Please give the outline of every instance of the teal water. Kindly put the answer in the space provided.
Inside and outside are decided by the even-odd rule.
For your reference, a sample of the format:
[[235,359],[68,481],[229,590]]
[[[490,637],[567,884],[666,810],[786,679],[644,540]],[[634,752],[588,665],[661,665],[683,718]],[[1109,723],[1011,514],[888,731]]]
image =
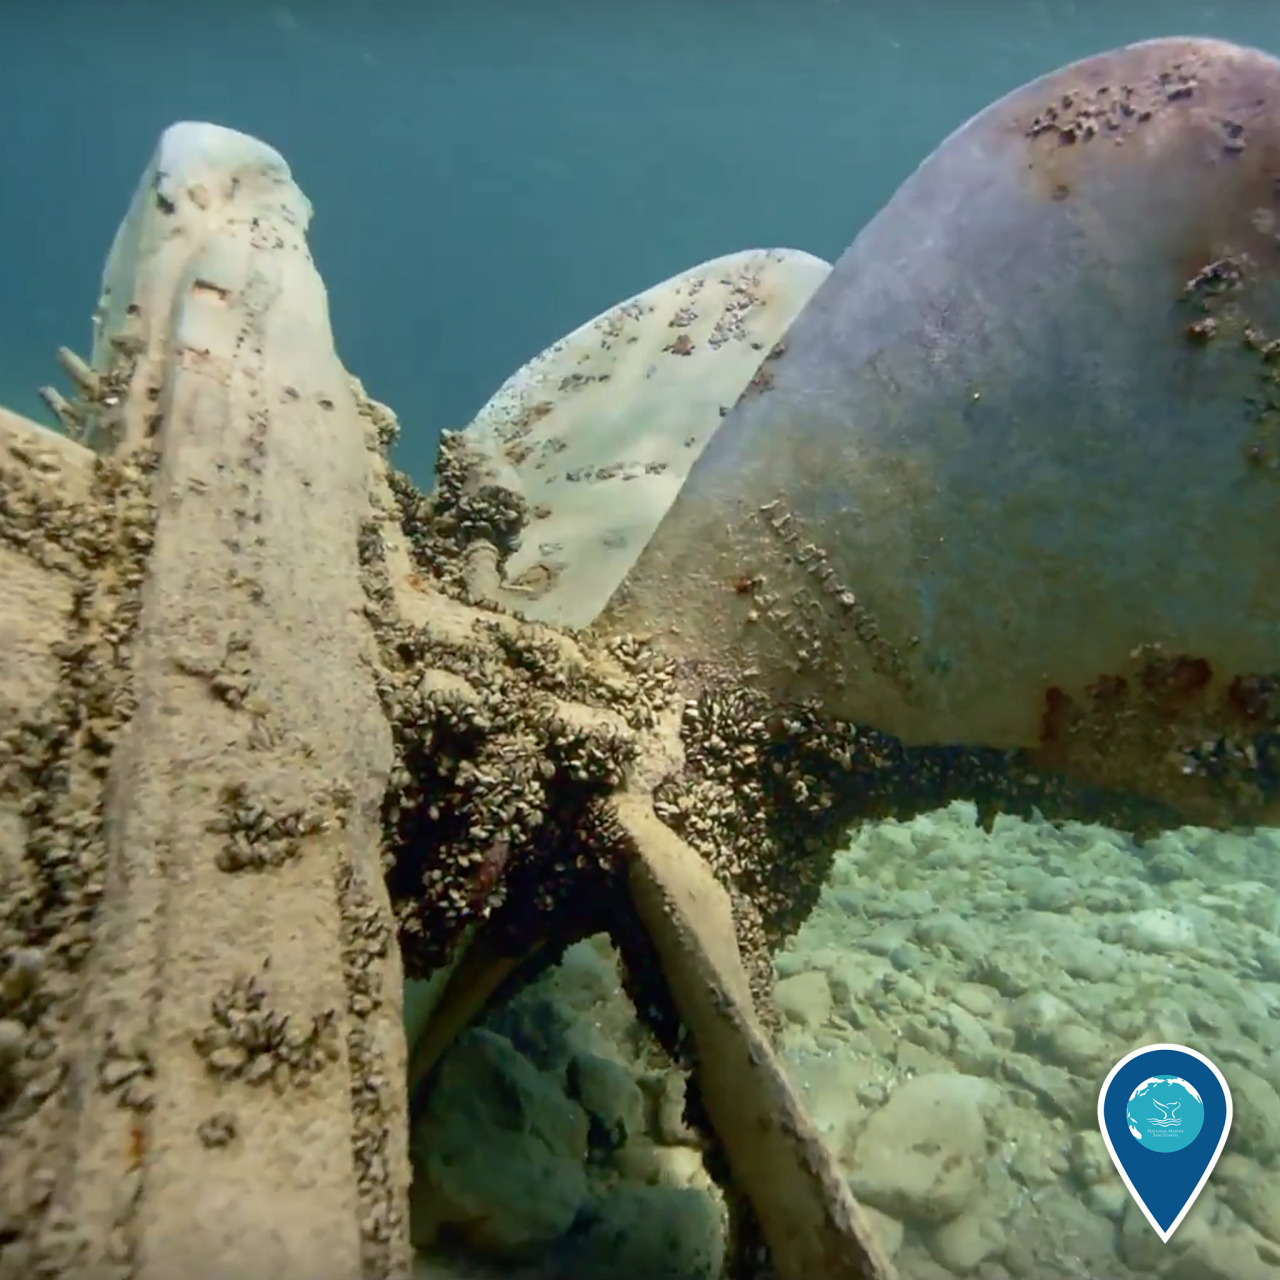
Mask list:
[[7,8],[0,45],[0,111],[6,123],[0,203],[5,305],[0,311],[0,399],[39,415],[34,386],[49,379],[57,344],[85,345],[102,258],[161,129],[179,118],[209,119],[262,137],[283,151],[317,210],[311,243],[329,288],[341,356],[400,415],[405,427],[399,462],[421,482],[429,477],[439,428],[462,426],[507,375],[543,347],[609,305],[701,260],[754,245],[785,244],[832,260],[920,160],[952,129],[1000,94],[1069,60],[1137,39],[1166,34],[1209,34],[1280,51],[1280,10],[1256,3],[984,3],[959,6],[934,0],[654,0],[642,4],[468,0],[432,3],[347,0],[293,6],[169,0],[66,0]]

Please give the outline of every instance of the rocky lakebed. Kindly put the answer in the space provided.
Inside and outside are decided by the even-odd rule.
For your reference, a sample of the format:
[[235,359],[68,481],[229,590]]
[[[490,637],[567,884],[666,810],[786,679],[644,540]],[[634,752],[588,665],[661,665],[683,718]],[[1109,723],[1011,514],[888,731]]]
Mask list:
[[[780,1046],[789,1074],[905,1280],[1035,1277],[1039,1280],[1280,1280],[1280,829],[1234,834],[1185,827],[1141,844],[1108,827],[1000,816],[985,830],[972,803],[959,802],[911,821],[869,822],[851,832],[815,911],[776,959],[776,1000],[785,1023]],[[560,965],[452,1048],[415,1132],[419,1151],[412,1213],[421,1277],[484,1275],[574,1280],[715,1280],[725,1266],[727,1213],[684,1114],[683,1079],[636,1021],[607,941],[597,937],[570,949]],[[1166,1246],[1151,1229],[1114,1171],[1096,1124],[1097,1093],[1110,1067],[1129,1050],[1155,1041],[1188,1045],[1218,1064],[1233,1091],[1234,1123],[1224,1155],[1197,1203]]]

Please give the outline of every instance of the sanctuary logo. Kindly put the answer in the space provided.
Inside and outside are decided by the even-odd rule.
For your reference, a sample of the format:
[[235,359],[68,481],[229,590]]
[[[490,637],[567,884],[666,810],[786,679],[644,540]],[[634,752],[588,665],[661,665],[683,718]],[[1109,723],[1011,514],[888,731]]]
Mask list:
[[1098,1116],[1102,1136],[1116,1168],[1140,1209],[1164,1243],[1168,1241],[1196,1200],[1221,1155],[1233,1120],[1230,1089],[1218,1068],[1199,1052],[1176,1044],[1152,1044],[1129,1053],[1110,1070],[1099,1095]]

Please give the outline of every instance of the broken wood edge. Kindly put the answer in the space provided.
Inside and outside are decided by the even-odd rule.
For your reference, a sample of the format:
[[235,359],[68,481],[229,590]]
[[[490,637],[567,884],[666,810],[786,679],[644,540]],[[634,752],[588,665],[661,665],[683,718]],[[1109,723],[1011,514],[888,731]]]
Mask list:
[[635,908],[658,953],[670,994],[695,1046],[695,1072],[708,1115],[725,1152],[734,1183],[751,1201],[781,1280],[895,1280],[895,1269],[875,1240],[869,1224],[788,1081],[754,1013],[736,941],[728,895],[699,856],[658,819],[647,797],[623,793],[612,798],[611,809],[635,846],[628,879]]

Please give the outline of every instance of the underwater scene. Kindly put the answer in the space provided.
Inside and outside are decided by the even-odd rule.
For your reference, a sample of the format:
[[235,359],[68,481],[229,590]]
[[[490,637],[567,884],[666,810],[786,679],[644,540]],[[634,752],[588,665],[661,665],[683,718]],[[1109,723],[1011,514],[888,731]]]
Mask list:
[[0,224],[11,304],[0,317],[0,1280],[269,1280],[1280,1280],[1280,16],[1241,4],[942,6],[935,0],[656,0],[646,6],[355,0],[305,6],[66,0],[7,17],[0,94],[10,118]]

